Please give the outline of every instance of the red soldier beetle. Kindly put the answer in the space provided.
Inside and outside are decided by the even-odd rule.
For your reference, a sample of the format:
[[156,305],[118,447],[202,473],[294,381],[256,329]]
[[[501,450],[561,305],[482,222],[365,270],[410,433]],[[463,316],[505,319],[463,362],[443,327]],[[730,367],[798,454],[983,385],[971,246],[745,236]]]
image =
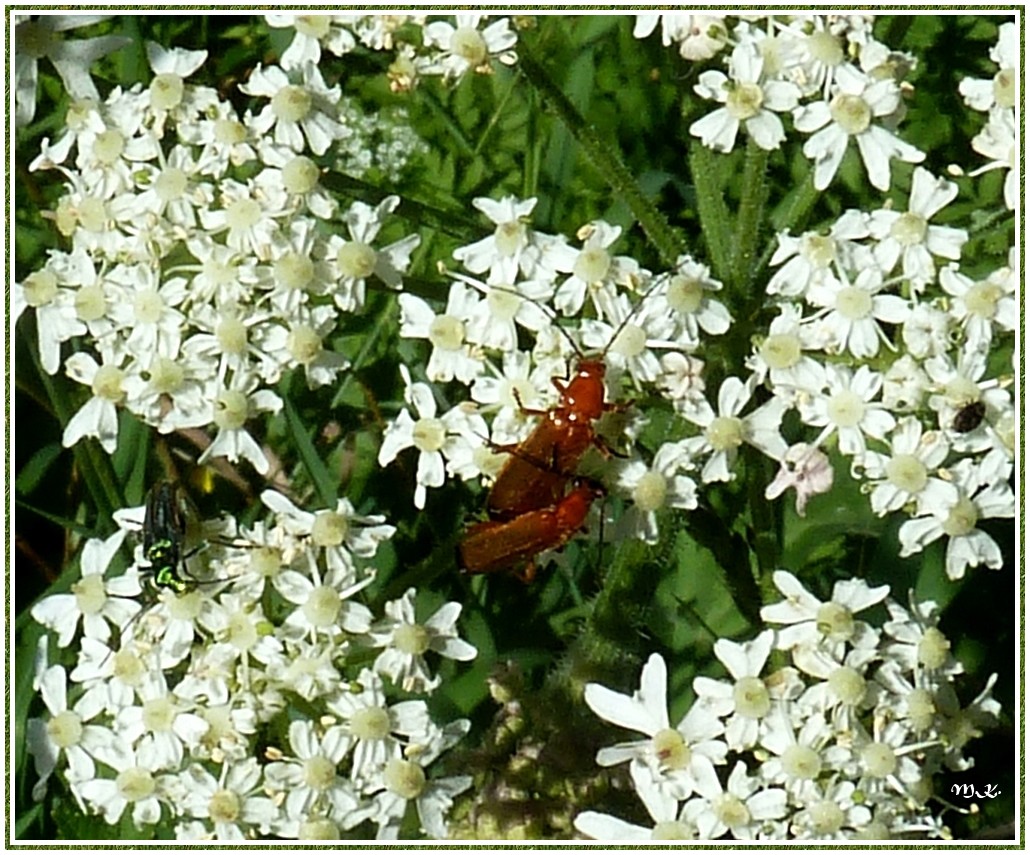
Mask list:
[[527,512],[551,507],[563,499],[568,481],[576,475],[581,459],[592,445],[606,457],[616,454],[595,430],[595,423],[606,413],[625,409],[629,404],[606,401],[606,354],[634,313],[630,312],[617,328],[605,350],[596,358],[586,358],[575,342],[562,325],[556,325],[579,355],[575,374],[568,381],[553,376],[551,381],[560,396],[558,405],[548,410],[531,409],[524,406],[516,391],[515,396],[523,415],[540,416],[541,420],[527,438],[516,446],[494,446],[510,454],[491,488],[487,503],[488,515],[495,520],[513,519]]
[[533,579],[536,571],[534,559],[542,552],[561,548],[583,527],[593,502],[605,493],[600,485],[587,479],[580,479],[580,483],[549,508],[530,510],[506,521],[493,520],[472,524],[458,545],[458,561],[463,571],[471,574],[492,573],[519,567],[515,574],[527,583]]
[[606,412],[619,409],[620,405],[605,402],[604,363],[598,360],[582,360],[574,377],[567,384],[557,378],[552,379],[561,396],[559,405],[549,410],[537,410],[521,407],[523,414],[540,416],[542,420],[523,442],[511,448],[500,447],[510,453],[488,496],[488,513],[494,519],[513,519],[527,512],[552,506],[563,498],[567,483],[576,473],[580,460],[592,444],[607,455],[612,452],[595,432],[594,423]]

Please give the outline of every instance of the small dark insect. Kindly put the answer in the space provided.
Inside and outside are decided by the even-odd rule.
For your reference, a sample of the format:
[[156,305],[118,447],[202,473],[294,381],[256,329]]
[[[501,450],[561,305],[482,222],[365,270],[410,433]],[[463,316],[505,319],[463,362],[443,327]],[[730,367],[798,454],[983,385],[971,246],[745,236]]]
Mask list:
[[958,411],[953,419],[952,428],[955,431],[961,433],[968,433],[974,430],[980,425],[984,418],[986,411],[986,404],[982,401],[975,401],[967,404]]
[[204,544],[188,549],[186,543],[190,526],[188,517],[192,504],[176,483],[161,481],[153,486],[147,495],[142,530],[143,554],[150,567],[141,568],[141,577],[144,583],[142,592],[146,605],[120,627],[120,637],[126,640],[136,620],[157,605],[157,598],[161,591],[169,590],[178,597],[194,590],[199,583],[186,568],[186,563]]
[[185,551],[185,544],[187,528],[186,513],[186,502],[177,485],[170,482],[159,482],[150,492],[147,499],[143,530],[144,555],[151,565],[151,582],[157,589],[171,589],[175,594],[180,595],[192,589],[196,582],[185,569],[185,562],[196,550]]

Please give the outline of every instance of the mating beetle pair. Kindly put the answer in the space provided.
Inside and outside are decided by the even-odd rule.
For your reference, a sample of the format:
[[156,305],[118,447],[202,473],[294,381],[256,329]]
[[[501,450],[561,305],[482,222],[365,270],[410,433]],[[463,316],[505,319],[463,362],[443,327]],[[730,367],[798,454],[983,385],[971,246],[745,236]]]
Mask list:
[[594,430],[594,424],[606,412],[621,409],[621,405],[605,401],[605,362],[581,358],[575,375],[567,384],[557,378],[551,379],[561,396],[558,406],[544,412],[521,408],[525,414],[542,416],[540,423],[520,445],[508,449],[510,456],[489,493],[487,504],[490,520],[470,525],[458,546],[459,565],[468,573],[489,573],[514,567],[518,576],[529,582],[535,574],[533,559],[541,552],[564,546],[584,524],[594,500],[603,495],[603,488],[592,480],[575,476],[583,455],[593,445],[606,454],[612,453]]

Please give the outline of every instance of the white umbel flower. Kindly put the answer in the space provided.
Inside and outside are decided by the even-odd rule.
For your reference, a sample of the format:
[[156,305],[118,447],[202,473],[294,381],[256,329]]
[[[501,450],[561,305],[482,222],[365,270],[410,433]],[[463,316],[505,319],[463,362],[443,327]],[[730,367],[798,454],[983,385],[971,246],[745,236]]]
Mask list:
[[689,130],[691,134],[700,138],[704,145],[720,152],[731,152],[741,124],[759,147],[766,150],[777,149],[786,138],[781,119],[775,114],[793,110],[797,105],[800,92],[795,84],[784,80],[763,79],[763,57],[756,44],[743,41],[734,49],[729,61],[729,76],[717,70],[704,71],[694,89],[699,95],[726,105],[692,123]]

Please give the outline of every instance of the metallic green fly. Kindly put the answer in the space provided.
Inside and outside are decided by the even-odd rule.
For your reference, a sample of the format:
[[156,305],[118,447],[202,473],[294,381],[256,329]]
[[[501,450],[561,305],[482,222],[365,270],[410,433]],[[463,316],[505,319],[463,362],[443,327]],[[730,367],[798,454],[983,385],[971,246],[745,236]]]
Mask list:
[[163,481],[155,485],[148,494],[143,525],[143,555],[150,564],[150,580],[156,589],[168,589],[177,595],[181,595],[193,589],[198,581],[188,571],[185,563],[200,547],[186,549],[190,503],[176,483]]

